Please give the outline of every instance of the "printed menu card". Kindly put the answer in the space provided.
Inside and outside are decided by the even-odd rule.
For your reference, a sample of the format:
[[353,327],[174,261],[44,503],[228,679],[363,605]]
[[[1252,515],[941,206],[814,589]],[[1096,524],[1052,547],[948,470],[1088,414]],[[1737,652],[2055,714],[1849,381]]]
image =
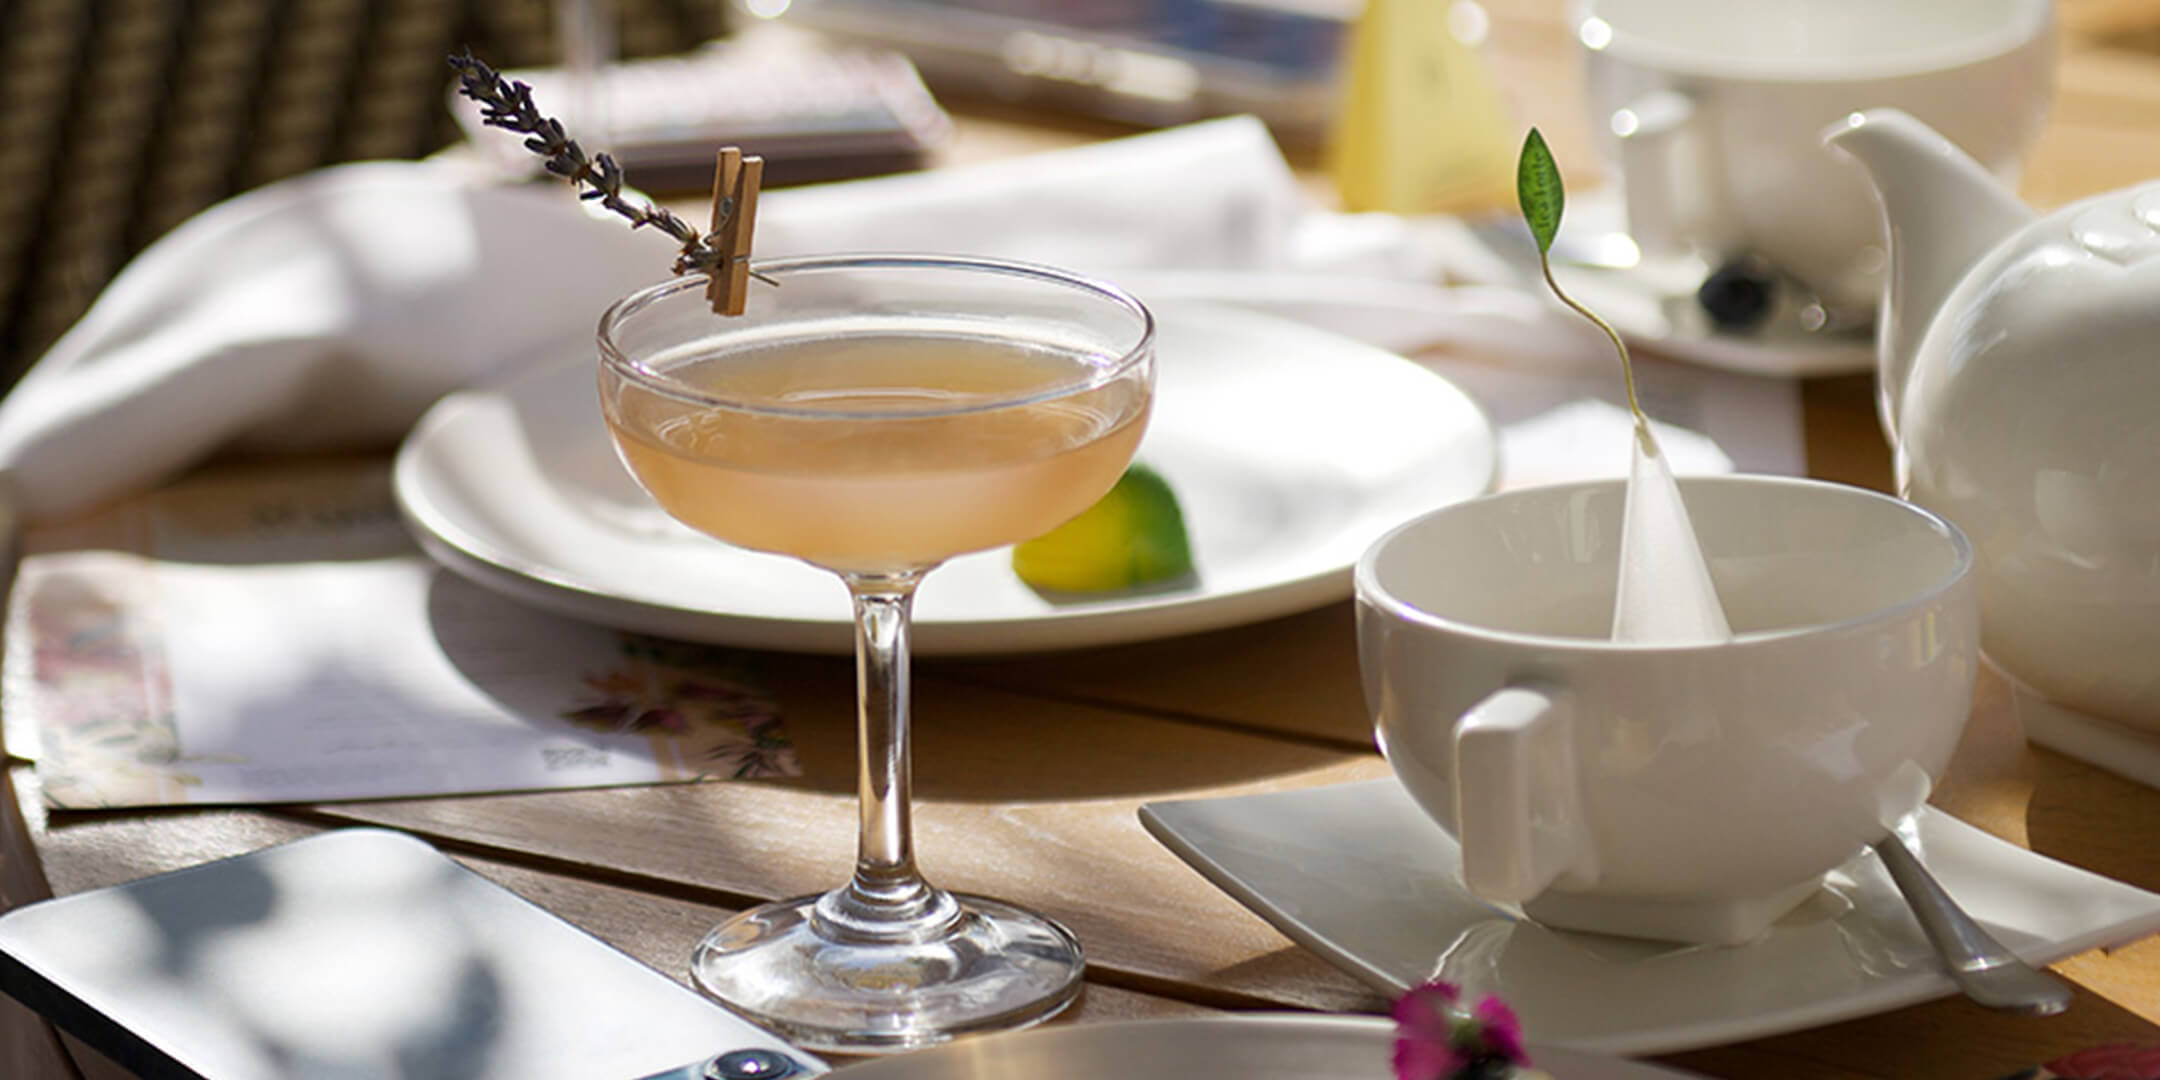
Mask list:
[[778,710],[743,652],[630,634],[545,613],[464,580],[420,555],[400,522],[383,463],[339,461],[223,467],[64,525],[32,530],[8,611],[1,687],[8,752],[34,761],[47,804],[68,808],[334,800],[790,775],[800,772]]

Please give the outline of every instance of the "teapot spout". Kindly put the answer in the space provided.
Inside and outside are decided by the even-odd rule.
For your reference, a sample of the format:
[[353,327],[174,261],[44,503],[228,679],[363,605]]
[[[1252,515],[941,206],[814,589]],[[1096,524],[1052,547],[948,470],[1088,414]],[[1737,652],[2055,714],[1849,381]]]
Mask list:
[[1877,319],[1878,403],[1885,432],[1895,439],[1898,413],[1910,368],[1929,323],[1965,273],[1999,242],[2031,220],[2034,214],[1969,155],[1920,121],[1897,109],[1877,109],[1852,114],[1824,132],[1824,143],[1850,155],[1865,169],[1877,192],[1886,223],[1889,266]]

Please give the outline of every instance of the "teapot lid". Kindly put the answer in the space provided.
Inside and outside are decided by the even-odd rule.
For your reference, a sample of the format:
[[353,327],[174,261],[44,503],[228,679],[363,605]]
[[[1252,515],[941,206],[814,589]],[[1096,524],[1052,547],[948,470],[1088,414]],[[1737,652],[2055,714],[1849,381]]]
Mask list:
[[2088,253],[2126,266],[2160,256],[2160,183],[2101,196],[2078,205],[2068,222],[2071,240]]

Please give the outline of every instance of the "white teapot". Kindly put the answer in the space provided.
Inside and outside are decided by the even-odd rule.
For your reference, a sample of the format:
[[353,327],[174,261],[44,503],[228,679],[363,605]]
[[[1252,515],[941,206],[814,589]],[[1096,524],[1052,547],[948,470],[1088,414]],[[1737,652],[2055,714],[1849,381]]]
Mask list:
[[1890,268],[1879,325],[1879,403],[1882,422],[1894,446],[1899,494],[1958,523],[1975,545],[1981,595],[1983,650],[1995,665],[2054,704],[2160,733],[2160,182],[2107,193],[2037,216],[1954,145],[1902,111],[1880,110],[1853,115],[1826,133],[1826,142],[1860,161],[1878,189],[1889,233]]

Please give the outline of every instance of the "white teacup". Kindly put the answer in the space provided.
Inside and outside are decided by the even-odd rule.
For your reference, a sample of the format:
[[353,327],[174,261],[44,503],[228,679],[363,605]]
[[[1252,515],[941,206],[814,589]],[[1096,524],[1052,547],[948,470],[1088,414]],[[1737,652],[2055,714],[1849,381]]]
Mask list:
[[1362,683],[1383,751],[1410,795],[1460,843],[1466,886],[1550,926],[1723,945],[1751,940],[1816,889],[1822,877],[1921,807],[1964,729],[1979,659],[1972,549],[1960,531],[1924,509],[1864,489],[1794,478],[1733,476],[1680,481],[1735,639],[1694,647],[1623,644],[1609,640],[1625,486],[1615,481],[1516,490],[1446,507],[1410,521],[1374,543],[1355,570]]
[[1890,105],[1918,116],[2009,182],[2043,123],[2053,87],[2053,0],[1578,0],[1574,22],[1583,51],[1592,122],[1621,178],[1631,233],[1646,254],[1757,255],[1804,283],[1834,309],[1866,314],[1877,304],[1884,258],[1874,197],[1863,178],[1822,148],[1819,134],[1828,123],[1857,110]]

